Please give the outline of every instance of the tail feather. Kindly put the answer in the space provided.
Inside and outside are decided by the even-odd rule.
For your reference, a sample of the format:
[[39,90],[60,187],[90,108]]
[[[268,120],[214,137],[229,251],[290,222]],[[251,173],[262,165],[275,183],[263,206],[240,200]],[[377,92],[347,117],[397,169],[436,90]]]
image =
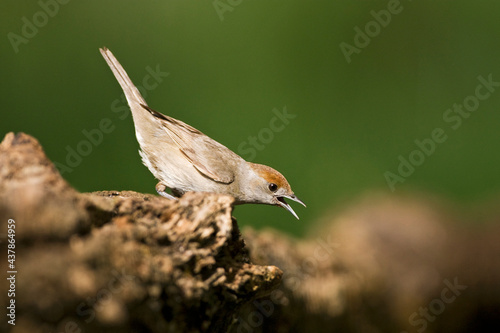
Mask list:
[[99,49],[102,55],[111,69],[119,83],[125,94],[125,96],[132,110],[137,104],[148,105],[144,99],[137,88],[135,86],[124,69],[116,58],[110,50],[105,47]]

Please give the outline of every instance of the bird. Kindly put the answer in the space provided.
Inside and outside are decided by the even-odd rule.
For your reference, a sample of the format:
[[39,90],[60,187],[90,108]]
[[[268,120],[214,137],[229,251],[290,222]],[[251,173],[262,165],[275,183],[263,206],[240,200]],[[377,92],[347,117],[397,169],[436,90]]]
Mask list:
[[[299,220],[299,217],[285,199],[289,199],[306,206],[294,193],[285,177],[278,171],[266,165],[248,162],[228,148],[188,124],[158,112],[149,107],[141,94],[111,51],[105,47],[101,47],[100,52],[111,69],[122,89],[132,113],[136,137],[140,147],[139,153],[143,163],[158,181],[156,188],[157,193],[166,198],[175,200],[188,191],[216,193],[230,195],[235,199],[234,204],[263,204],[283,207]],[[167,188],[171,190],[172,195],[167,192]]]

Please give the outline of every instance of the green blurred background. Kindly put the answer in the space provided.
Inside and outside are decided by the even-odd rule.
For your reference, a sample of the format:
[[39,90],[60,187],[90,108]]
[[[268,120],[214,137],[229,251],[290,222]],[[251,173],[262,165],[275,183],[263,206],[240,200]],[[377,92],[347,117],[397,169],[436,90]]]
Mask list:
[[[428,138],[434,128],[442,127],[448,137],[403,184],[398,184],[395,191],[423,190],[438,194],[460,203],[481,201],[497,195],[500,183],[498,144],[500,140],[500,90],[495,92],[455,131],[442,119],[445,111],[474,93],[480,75],[500,81],[500,3],[493,1],[401,1],[401,11],[348,63],[339,46],[343,42],[353,45],[356,25],[361,28],[374,19],[371,12],[386,9],[389,1],[218,1],[219,14],[212,1],[72,1],[59,5],[58,12],[44,22],[43,6],[37,1],[3,0],[0,4],[0,24],[2,33],[0,71],[0,94],[2,102],[0,134],[22,131],[35,136],[53,161],[66,164],[67,147],[75,148],[85,137],[82,131],[96,129],[103,118],[110,118],[114,131],[103,135],[102,143],[92,146],[92,152],[63,176],[79,191],[126,190],[154,193],[155,180],[140,161],[131,117],[113,111],[112,102],[120,106],[121,89],[97,49],[104,45],[112,50],[136,84],[140,86],[148,67],[170,73],[146,98],[151,108],[187,122],[247,158],[237,148],[251,136],[257,136],[274,116],[273,109],[285,109],[296,117],[256,154],[254,161],[275,167],[287,177],[297,195],[308,204],[307,209],[292,203],[301,220],[297,221],[285,210],[267,206],[246,205],[238,207],[234,213],[241,225],[271,226],[300,236],[317,219],[332,208],[371,189],[390,192],[384,177],[386,171],[397,172],[399,154],[407,157],[416,148],[414,140]],[[34,23],[34,15],[40,27],[20,44],[13,46],[13,33],[21,38],[27,21]]]

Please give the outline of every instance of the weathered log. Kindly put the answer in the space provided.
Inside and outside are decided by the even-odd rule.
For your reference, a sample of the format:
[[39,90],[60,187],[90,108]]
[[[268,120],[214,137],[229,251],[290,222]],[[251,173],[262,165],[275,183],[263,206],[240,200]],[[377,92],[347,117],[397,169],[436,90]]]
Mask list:
[[0,303],[6,308],[15,299],[16,326],[12,326],[5,320],[0,321],[0,331],[20,332],[362,332],[497,332],[500,309],[500,234],[497,201],[488,212],[482,207],[479,212],[492,221],[481,228],[459,220],[477,220],[472,214],[466,218],[429,197],[370,195],[365,199],[326,217],[305,239],[296,239],[277,231],[244,229],[242,238],[235,220],[231,217],[233,198],[226,196],[189,192],[177,201],[128,191],[104,191],[92,193],[77,193],[60,175],[35,139],[27,135],[9,133],[0,145],[0,234],[5,234],[11,218],[15,223],[15,268],[1,255],[0,269],[5,272],[15,269],[15,298],[5,290],[0,293]]
[[[56,168],[47,158],[38,142],[28,135],[8,133],[0,147],[0,229],[5,233],[9,218],[15,221],[15,265],[11,268],[6,267],[7,260],[0,261],[2,271],[15,271],[15,297],[10,298],[5,291],[0,294],[1,304],[7,306],[11,299],[15,299],[15,332],[127,332],[136,331],[159,332],[224,332],[235,320],[240,307],[256,298],[268,294],[279,285],[282,273],[277,267],[252,264],[235,220],[231,217],[233,198],[224,195],[188,193],[177,201],[126,191],[106,191],[91,193],[78,193],[62,178]],[[9,326],[4,318],[0,323],[2,332]]]

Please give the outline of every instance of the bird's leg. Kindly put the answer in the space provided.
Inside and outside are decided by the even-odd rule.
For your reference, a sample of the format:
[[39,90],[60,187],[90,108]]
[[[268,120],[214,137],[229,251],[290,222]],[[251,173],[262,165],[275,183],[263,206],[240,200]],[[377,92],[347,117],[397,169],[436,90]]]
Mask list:
[[175,200],[177,200],[177,198],[171,195],[165,191],[167,187],[163,184],[160,181],[155,187],[158,194],[168,199]]

